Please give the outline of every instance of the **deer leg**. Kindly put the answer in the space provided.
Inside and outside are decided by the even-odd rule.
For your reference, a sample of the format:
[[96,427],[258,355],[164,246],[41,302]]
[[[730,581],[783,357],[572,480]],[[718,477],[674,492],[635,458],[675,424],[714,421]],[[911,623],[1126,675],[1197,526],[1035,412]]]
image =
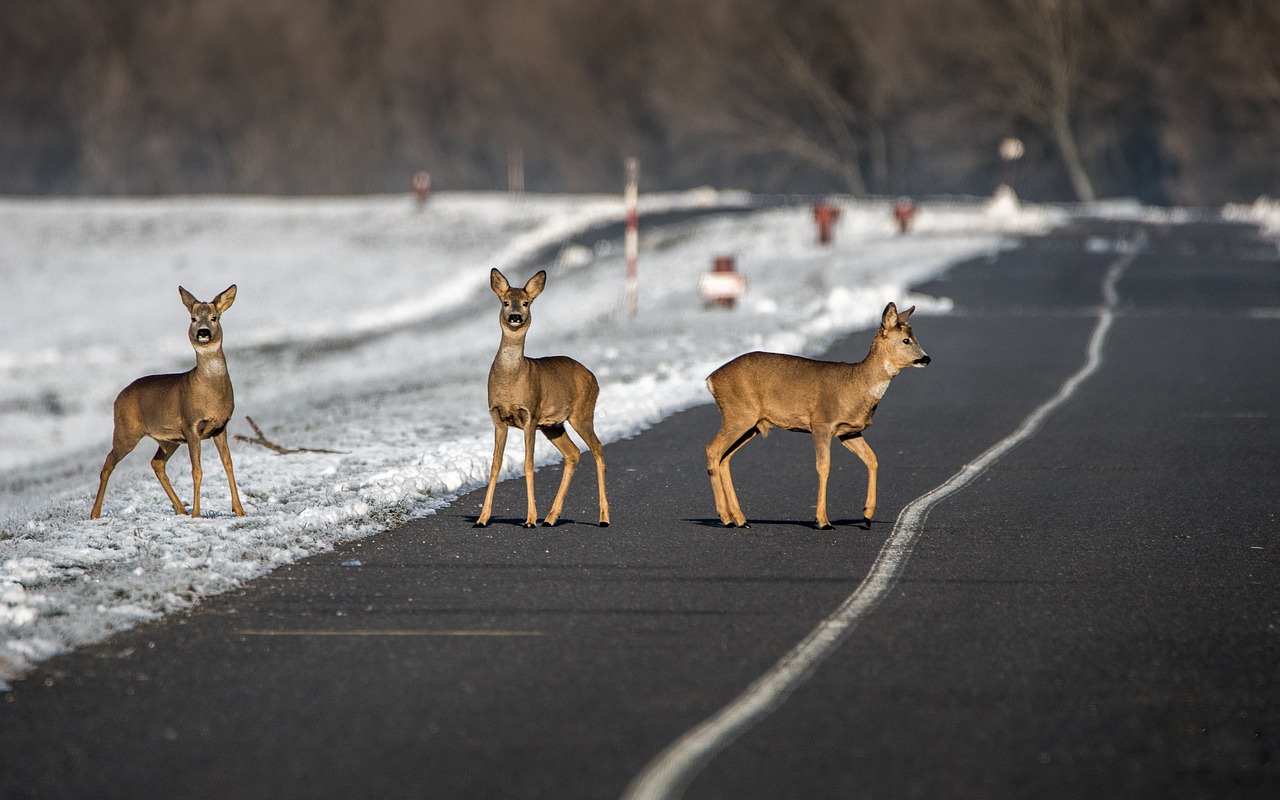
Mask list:
[[736,453],[759,433],[759,428],[753,426],[726,452],[721,464],[721,475],[722,489],[725,495],[727,507],[737,526],[745,528],[750,527],[742,510],[731,475],[730,464],[731,459]]
[[531,417],[523,427],[525,440],[525,449],[524,470],[526,486],[527,504],[526,519],[522,527],[529,528],[536,527],[537,519],[536,502],[534,490],[534,461],[536,425]]
[[200,517],[200,491],[202,479],[202,469],[200,461],[201,441],[198,433],[193,431],[188,434],[187,444],[191,460],[193,487],[193,496],[192,517]]
[[245,515],[238,493],[225,428],[213,437],[213,439],[229,482],[230,488],[233,512],[240,517]]
[[96,519],[100,518],[102,504],[104,499],[106,487],[110,476],[119,460],[115,455],[114,448],[107,455],[100,473],[100,482],[97,493],[96,498],[91,510],[90,519]]
[[730,463],[733,455],[758,434],[758,428],[753,426],[740,437],[725,453],[721,461],[720,478],[722,491],[725,499],[726,507],[734,525],[745,528],[749,527],[737,495],[735,485],[732,480]]
[[577,446],[569,436],[563,425],[546,426],[541,429],[551,443],[562,453],[564,460],[562,478],[551,508],[543,521],[544,526],[552,526],[558,521],[569,486],[581,454]]
[[864,508],[864,528],[870,529],[877,502],[877,489],[878,459],[861,433],[840,437],[840,441],[847,449],[854,453],[861,459],[868,469],[868,481],[866,502]]
[[603,453],[603,446],[594,431],[592,416],[579,415],[570,419],[570,423],[583,439],[593,456],[596,467],[598,486],[599,510],[599,527],[608,527],[610,523],[610,517],[605,485],[606,468]]
[[131,440],[118,438],[113,443],[112,449],[107,455],[100,474],[100,483],[94,504],[91,511],[90,519],[99,519],[107,485],[110,476],[118,463],[135,448],[141,437],[136,437]]
[[188,511],[174,490],[167,475],[166,468],[167,461],[181,445],[181,443],[162,441],[150,463],[166,494],[172,503],[176,513],[180,515],[187,515]]
[[491,516],[493,499],[496,485],[500,471],[507,437],[507,426],[502,422],[495,419],[495,444],[491,467],[490,476],[485,498],[480,514],[474,526],[478,528],[486,527]]
[[816,428],[813,434],[814,438],[816,462],[816,468],[818,475],[818,490],[816,506],[817,526],[824,531],[832,529],[826,510],[827,502],[827,487],[830,465],[830,440],[831,436],[829,431],[819,432]]
[[758,433],[754,420],[744,426],[741,422],[731,423],[726,420],[715,438],[706,446],[707,468],[712,486],[717,512],[723,524],[729,527],[740,526],[746,527],[746,519],[740,507],[733,485],[728,463],[732,455]]

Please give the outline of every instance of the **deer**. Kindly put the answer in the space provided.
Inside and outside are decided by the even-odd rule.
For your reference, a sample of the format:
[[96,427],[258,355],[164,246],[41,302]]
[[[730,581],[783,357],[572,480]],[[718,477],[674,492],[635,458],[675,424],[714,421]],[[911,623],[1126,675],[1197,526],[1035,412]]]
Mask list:
[[185,373],[143,376],[121,390],[114,403],[114,426],[112,447],[101,470],[99,489],[89,518],[99,519],[109,478],[117,464],[134,449],[145,435],[160,445],[150,464],[178,515],[187,515],[187,509],[174,491],[166,473],[166,463],[184,442],[190,453],[193,486],[192,517],[201,517],[200,495],[202,476],[200,455],[202,439],[213,439],[229,482],[233,512],[238,516],[245,516],[238,493],[225,429],[234,409],[233,390],[222,347],[223,335],[220,317],[233,303],[237,290],[234,284],[206,304],[179,285],[179,294],[190,315],[188,338],[196,353],[196,366]]
[[764,436],[774,427],[813,434],[818,480],[816,519],[819,529],[832,530],[826,507],[831,441],[833,437],[862,460],[869,472],[862,524],[868,531],[876,508],[878,460],[863,435],[892,379],[906,367],[925,367],[931,360],[916,339],[908,322],[916,307],[899,312],[892,301],[885,308],[866,359],[856,363],[821,361],[793,355],[754,351],[735,358],[712,372],[705,381],[722,414],[722,424],[714,439],[706,446],[707,468],[719,517],[726,527],[749,527],[733,485],[730,469],[730,458],[757,434]]
[[606,469],[602,445],[594,430],[594,414],[600,387],[592,371],[568,356],[525,357],[525,341],[531,322],[531,304],[545,289],[546,271],[541,269],[521,288],[514,288],[499,270],[491,269],[490,287],[500,300],[499,321],[502,339],[488,376],[488,404],[495,431],[495,444],[489,480],[482,509],[474,527],[488,526],[509,427],[523,430],[525,447],[524,472],[527,498],[526,529],[537,526],[537,514],[534,490],[534,459],[535,433],[540,430],[565,458],[561,481],[551,507],[543,521],[544,526],[554,526],[562,513],[564,500],[581,453],[565,429],[566,422],[582,437],[594,457],[598,483],[599,527],[608,527],[610,520],[605,484]]

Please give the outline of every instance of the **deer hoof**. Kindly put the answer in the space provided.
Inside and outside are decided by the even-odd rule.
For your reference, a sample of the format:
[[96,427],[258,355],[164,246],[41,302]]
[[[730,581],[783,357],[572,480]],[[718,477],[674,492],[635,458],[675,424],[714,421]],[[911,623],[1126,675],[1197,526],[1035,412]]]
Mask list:
[[487,527],[487,523],[478,521],[473,525],[473,528],[483,528]]
[[870,517],[864,517],[862,523],[862,527],[866,530],[871,530],[872,520]]
[[[554,527],[555,523],[554,521],[544,520],[541,527]],[[528,527],[530,526],[525,526]]]
[[526,529],[532,529],[537,527],[536,523],[530,522],[525,522],[522,527]]
[[821,530],[833,530],[834,526],[829,523],[821,524],[817,527]]
[[610,522],[608,521],[602,521],[599,523],[599,527],[604,528],[606,528],[610,526]]

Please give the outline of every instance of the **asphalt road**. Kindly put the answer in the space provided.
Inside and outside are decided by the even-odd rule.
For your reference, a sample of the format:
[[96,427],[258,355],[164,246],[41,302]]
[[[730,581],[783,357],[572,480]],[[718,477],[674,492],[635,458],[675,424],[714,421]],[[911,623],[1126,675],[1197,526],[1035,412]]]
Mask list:
[[[812,440],[780,430],[745,447],[733,464],[750,530],[724,530],[716,520],[701,449],[719,425],[713,405],[679,414],[637,438],[607,446],[613,527],[596,529],[592,465],[584,461],[558,528],[524,531],[522,486],[502,484],[489,529],[470,528],[484,493],[468,495],[440,514],[281,570],[187,613],[52,661],[0,698],[0,797],[354,798],[617,798],[657,753],[743,692],[854,591],[873,564],[900,511],[1012,432],[1081,368],[1098,319],[1104,277],[1121,256],[1115,244],[1145,231],[1146,243],[1117,281],[1119,298],[1097,369],[1040,428],[969,485],[933,508],[894,586],[790,696],[692,774],[687,798],[1128,797],[1280,797],[1280,456],[1280,257],[1251,227],[1209,223],[1172,226],[1087,222],[961,267],[922,291],[954,298],[954,314],[912,319],[933,364],[897,377],[866,436],[881,460],[880,504],[871,532],[858,529],[866,471],[852,454],[834,448],[830,508],[836,531],[814,530]],[[833,347],[831,358],[860,360],[871,336],[863,331]],[[538,474],[544,507],[559,477],[555,467]]]

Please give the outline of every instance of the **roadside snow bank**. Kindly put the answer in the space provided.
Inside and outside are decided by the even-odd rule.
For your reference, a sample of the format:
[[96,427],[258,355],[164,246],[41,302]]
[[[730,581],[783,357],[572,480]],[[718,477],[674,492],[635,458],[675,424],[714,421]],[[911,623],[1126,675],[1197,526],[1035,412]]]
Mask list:
[[1267,235],[1280,235],[1280,200],[1263,196],[1258,198],[1251,204],[1229,204],[1224,209],[1224,217],[1230,220],[1256,223]]

